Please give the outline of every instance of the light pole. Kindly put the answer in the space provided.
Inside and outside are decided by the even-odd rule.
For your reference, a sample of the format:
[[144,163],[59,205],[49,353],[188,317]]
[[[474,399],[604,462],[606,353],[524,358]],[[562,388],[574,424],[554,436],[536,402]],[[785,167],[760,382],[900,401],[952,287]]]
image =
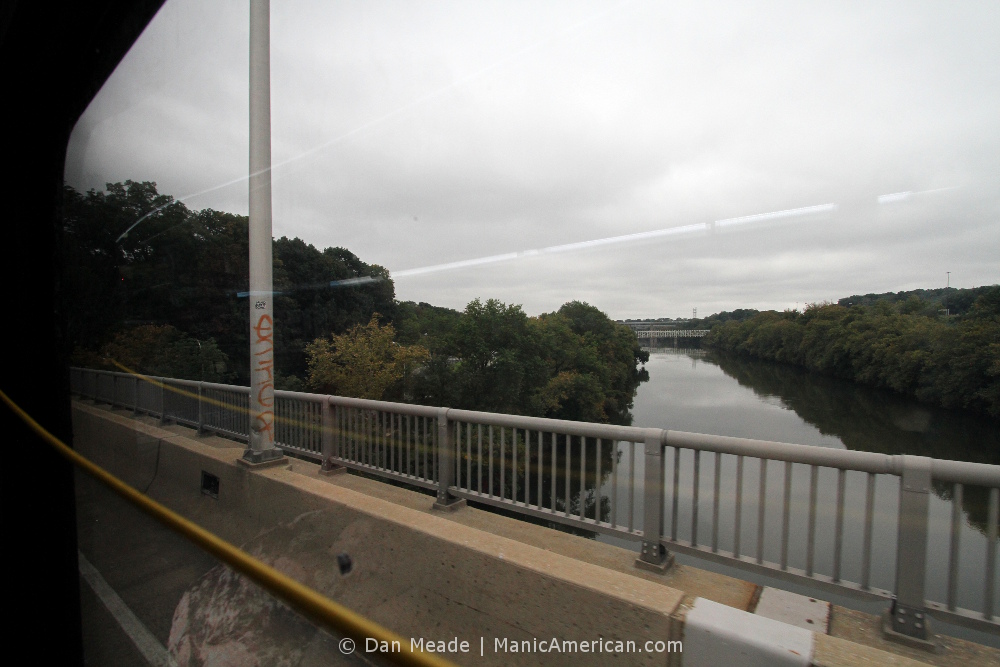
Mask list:
[[272,273],[272,235],[270,103],[269,36],[269,0],[250,0],[249,79],[249,284],[250,332],[250,425],[249,444],[240,461],[248,465],[269,465],[280,462],[284,458],[281,450],[275,447],[274,344]]

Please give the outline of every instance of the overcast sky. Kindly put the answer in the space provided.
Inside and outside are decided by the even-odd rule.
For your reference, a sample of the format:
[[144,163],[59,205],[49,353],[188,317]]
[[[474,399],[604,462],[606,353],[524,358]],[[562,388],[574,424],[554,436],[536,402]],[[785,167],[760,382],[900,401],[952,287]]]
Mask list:
[[[717,3],[629,2],[340,2],[274,1],[271,11],[273,235],[297,236],[318,247],[341,246],[394,272],[397,297],[459,308],[477,296],[521,304],[529,314],[552,311],[568,300],[585,300],[617,318],[703,315],[739,307],[784,308],[861,293],[945,286],[969,287],[1000,282],[1000,2]],[[70,141],[65,180],[83,190],[126,179],[156,181],[159,191],[183,199],[188,207],[247,213],[248,127],[248,1],[168,0],[81,119]],[[422,273],[414,269],[634,234],[636,238]],[[711,225],[707,223],[798,209],[806,211]],[[640,234],[679,227],[682,233]]]

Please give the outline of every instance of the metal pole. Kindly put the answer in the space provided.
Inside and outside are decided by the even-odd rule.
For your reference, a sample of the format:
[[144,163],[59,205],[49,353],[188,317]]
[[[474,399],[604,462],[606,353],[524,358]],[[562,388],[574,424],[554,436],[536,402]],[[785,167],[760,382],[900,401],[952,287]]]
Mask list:
[[466,505],[466,500],[450,495],[449,488],[455,483],[455,470],[456,464],[455,447],[456,441],[454,435],[453,422],[448,419],[448,408],[441,408],[438,413],[437,422],[438,431],[436,452],[438,479],[437,501],[433,504],[433,509],[446,510],[453,510]]
[[347,468],[334,462],[333,458],[335,454],[335,415],[328,399],[324,399],[321,405],[321,418],[322,422],[321,443],[322,462],[320,474],[329,475],[347,473]]
[[197,431],[198,435],[203,435],[205,432],[205,415],[203,382],[199,380],[198,387],[198,404],[197,409],[198,421],[198,426]]
[[274,380],[274,338],[272,276],[271,161],[269,39],[269,0],[250,0],[249,139],[249,292],[250,326],[250,423],[249,446],[241,459],[250,464],[264,464],[282,460],[282,451],[275,447],[274,427],[275,413]]
[[887,612],[883,622],[883,631],[889,638],[907,641],[932,650],[935,646],[925,610],[924,588],[927,560],[927,536],[929,501],[932,477],[932,460],[925,457],[904,455],[901,477],[895,596],[891,609]]
[[644,476],[643,499],[644,508],[643,535],[641,553],[634,563],[639,568],[657,572],[665,572],[673,563],[673,554],[666,551],[660,542],[662,535],[662,516],[665,481],[661,433],[657,432],[647,434],[644,443]]

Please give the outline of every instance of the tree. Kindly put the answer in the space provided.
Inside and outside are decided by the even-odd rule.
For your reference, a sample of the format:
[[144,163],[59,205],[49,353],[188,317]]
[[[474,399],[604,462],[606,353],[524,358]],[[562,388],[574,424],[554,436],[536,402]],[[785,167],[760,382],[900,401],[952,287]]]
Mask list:
[[90,366],[97,365],[109,370],[131,372],[173,378],[219,382],[230,380],[228,358],[218,347],[214,339],[195,339],[169,325],[142,325],[118,333],[113,340],[102,348],[100,355],[92,355],[83,351],[79,352],[76,360]]
[[803,313],[766,311],[743,321],[728,321],[713,328],[703,345],[719,350],[802,366],[808,369],[865,384],[891,389],[946,408],[962,408],[1000,418],[1000,285],[956,291],[955,301],[961,305],[961,313],[941,317],[940,300],[942,290],[902,292],[897,294],[857,296],[832,304],[813,304]]
[[462,316],[450,334],[448,349],[456,361],[452,369],[456,407],[500,413],[531,414],[529,399],[532,387],[544,377],[543,370],[526,314],[518,305],[507,305],[495,299],[488,299],[485,303],[477,299],[468,304]]
[[[122,331],[131,330],[136,324],[169,325],[201,341],[212,338],[232,362],[232,380],[246,384],[249,376],[249,310],[245,294],[249,285],[247,217],[208,209],[193,212],[171,197],[157,193],[155,182],[108,183],[105,192],[92,190],[84,194],[65,187],[63,262],[67,279],[60,290],[60,308],[66,313],[69,341],[99,357],[99,350]],[[282,238],[274,241],[274,268],[276,336],[276,366],[284,386],[294,387],[307,373],[304,349],[307,342],[330,333],[342,333],[355,324],[366,323],[374,311],[392,316],[395,308],[393,284],[385,268],[367,264],[344,248],[317,249],[298,239]]]
[[403,380],[430,356],[426,349],[418,345],[402,346],[394,342],[395,331],[392,325],[379,325],[379,315],[375,313],[367,324],[354,326],[346,334],[332,335],[330,339],[318,338],[305,347],[309,372],[308,385],[310,389],[339,395],[380,400],[391,386]]

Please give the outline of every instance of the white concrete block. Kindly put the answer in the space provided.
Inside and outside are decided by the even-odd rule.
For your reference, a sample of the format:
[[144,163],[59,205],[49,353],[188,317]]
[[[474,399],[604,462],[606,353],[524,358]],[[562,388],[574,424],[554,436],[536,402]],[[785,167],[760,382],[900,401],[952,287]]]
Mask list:
[[771,587],[765,587],[760,597],[755,613],[760,616],[779,621],[818,633],[827,634],[830,611],[830,603],[819,599],[805,596]]
[[814,641],[814,634],[807,630],[704,599],[698,598],[686,618],[683,640],[683,664],[687,667],[714,667],[722,665],[739,665],[743,667],[808,667],[811,663]]

